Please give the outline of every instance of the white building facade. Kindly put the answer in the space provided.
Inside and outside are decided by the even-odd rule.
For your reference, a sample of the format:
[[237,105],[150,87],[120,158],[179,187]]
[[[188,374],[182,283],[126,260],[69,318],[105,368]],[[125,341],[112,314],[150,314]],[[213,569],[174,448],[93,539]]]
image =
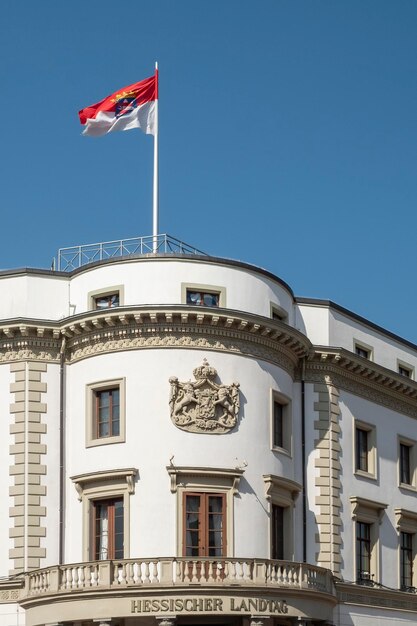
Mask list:
[[239,262],[198,255],[173,253],[130,256],[87,264],[71,271],[21,270],[0,273],[0,365],[2,466],[0,533],[0,626],[94,626],[176,626],[207,625],[248,626],[417,624],[417,383],[417,346],[330,302],[297,298],[281,279],[262,269]]

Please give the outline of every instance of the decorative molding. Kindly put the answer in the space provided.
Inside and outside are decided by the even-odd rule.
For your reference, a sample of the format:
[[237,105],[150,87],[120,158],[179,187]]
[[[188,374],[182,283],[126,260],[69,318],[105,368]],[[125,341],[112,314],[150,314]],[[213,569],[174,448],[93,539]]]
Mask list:
[[408,532],[413,534],[417,533],[417,512],[408,510],[401,508],[395,508],[394,511],[396,523],[396,527],[398,531]]
[[106,470],[82,474],[70,477],[73,482],[78,495],[78,500],[82,501],[83,494],[86,488],[98,483],[102,484],[118,482],[125,480],[127,485],[127,490],[129,494],[133,494],[135,489],[135,478],[138,473],[137,468],[128,468],[122,469]]
[[267,500],[274,503],[281,502],[286,506],[292,506],[302,490],[302,485],[292,480],[279,476],[270,474],[262,476],[265,484],[265,496]]
[[59,357],[61,342],[59,341],[50,343],[50,345],[43,344],[43,342],[39,340],[39,346],[34,343],[38,344],[37,340],[29,341],[0,342],[0,363],[9,363],[27,361],[31,361],[52,362],[59,363]]
[[312,383],[323,383],[326,375],[330,376],[333,383],[336,387],[352,393],[384,406],[394,411],[402,413],[411,417],[417,418],[417,382],[402,376],[398,373],[366,360],[344,349],[315,347],[310,354],[306,363],[305,374],[305,381]]
[[306,357],[305,382],[323,382],[324,376],[330,375],[335,386],[417,419],[417,382],[370,361],[364,359],[345,349],[318,346],[314,347],[305,335],[281,321],[255,315],[215,308],[174,305],[146,307],[120,307],[103,311],[90,311],[55,322],[21,319],[14,323],[0,324],[0,363],[28,360],[58,363],[62,336],[67,337],[66,360],[70,363],[99,354],[120,351],[155,348],[196,349],[231,353],[264,360],[280,366],[292,376],[301,377],[301,360]]
[[382,607],[390,609],[405,610],[417,612],[417,594],[404,592],[398,590],[383,589],[367,585],[362,587],[351,583],[339,582],[336,579],[335,584],[339,603],[349,604],[364,605],[371,607]]
[[350,500],[352,511],[352,519],[355,520],[359,519],[366,522],[373,523],[377,521],[381,524],[383,515],[385,510],[389,505],[357,496],[351,496]]
[[12,603],[18,601],[22,592],[20,591],[24,589],[24,578],[20,578],[12,580],[7,580],[4,582],[0,582],[0,604],[8,603]]
[[235,496],[238,492],[240,480],[244,473],[245,469],[233,468],[216,468],[198,467],[182,466],[176,467],[172,465],[166,468],[170,477],[171,487],[170,486],[171,493],[176,493],[179,486],[186,484],[190,487],[190,483],[194,483],[200,487],[202,483],[207,484],[217,484],[215,485],[230,489]]
[[189,432],[209,434],[222,434],[230,431],[236,426],[238,418],[240,405],[239,390],[239,383],[233,383],[229,385],[219,384],[214,381],[217,376],[217,371],[204,358],[203,365],[192,370],[196,381],[180,383],[177,377],[171,377],[169,381],[171,386],[170,407],[171,420],[176,427]]
[[238,313],[216,308],[174,305],[154,307],[119,307],[115,310],[91,311],[56,322],[38,321],[29,319],[6,325],[0,325],[0,363],[27,359],[59,362],[62,335],[67,337],[66,356],[69,363],[98,354],[115,351],[156,347],[198,349],[222,351],[263,359],[279,365],[293,375],[299,359],[307,355],[311,347],[310,341],[299,331],[280,321],[250,314]]

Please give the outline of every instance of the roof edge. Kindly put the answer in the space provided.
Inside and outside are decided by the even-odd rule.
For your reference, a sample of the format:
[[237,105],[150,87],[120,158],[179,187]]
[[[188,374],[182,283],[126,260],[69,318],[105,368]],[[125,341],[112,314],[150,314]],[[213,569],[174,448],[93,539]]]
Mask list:
[[393,332],[386,329],[379,325],[356,313],[330,300],[309,298],[299,297],[295,297],[294,300],[296,304],[301,304],[312,305],[318,307],[325,307],[333,309],[341,313],[354,320],[359,322],[372,329],[377,331],[387,337],[388,337],[417,351],[417,344],[414,343]]

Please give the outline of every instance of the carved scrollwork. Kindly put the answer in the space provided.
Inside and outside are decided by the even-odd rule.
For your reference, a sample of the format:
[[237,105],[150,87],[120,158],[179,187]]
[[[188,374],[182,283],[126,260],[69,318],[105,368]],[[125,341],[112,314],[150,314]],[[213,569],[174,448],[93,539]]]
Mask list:
[[229,431],[236,426],[240,407],[239,392],[239,383],[233,383],[229,385],[219,384],[214,381],[218,372],[204,359],[202,366],[192,370],[196,381],[180,382],[176,376],[169,379],[171,387],[170,408],[172,422],[179,428],[185,431],[212,434],[221,434]]

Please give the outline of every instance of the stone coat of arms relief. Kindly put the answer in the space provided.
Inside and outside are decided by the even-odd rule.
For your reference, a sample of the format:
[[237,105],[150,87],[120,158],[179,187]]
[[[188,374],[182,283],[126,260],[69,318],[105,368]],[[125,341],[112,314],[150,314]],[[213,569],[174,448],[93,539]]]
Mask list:
[[217,371],[204,359],[203,364],[192,371],[196,381],[180,382],[177,377],[171,377],[169,381],[171,386],[170,407],[172,421],[178,428],[191,432],[213,434],[220,434],[228,432],[236,426],[237,422],[240,404],[239,399],[239,383],[233,383],[229,385],[217,384],[214,380],[217,376]]

